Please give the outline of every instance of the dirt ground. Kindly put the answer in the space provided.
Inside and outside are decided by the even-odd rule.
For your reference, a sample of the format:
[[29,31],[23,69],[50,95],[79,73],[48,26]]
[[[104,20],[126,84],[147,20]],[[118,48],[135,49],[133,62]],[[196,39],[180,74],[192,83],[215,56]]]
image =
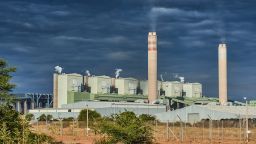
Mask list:
[[[154,134],[155,143],[160,144],[218,144],[245,144],[244,128],[213,128],[206,127],[202,128],[194,127],[186,127],[170,126],[168,131],[166,125],[151,126],[154,130],[153,134]],[[44,133],[51,136],[57,140],[57,141],[61,141],[66,144],[93,144],[96,140],[100,139],[100,135],[96,135],[91,131],[89,131],[88,137],[86,133],[86,129],[71,125],[64,127],[62,131],[60,125],[57,123],[51,123],[46,126],[46,124],[36,124],[32,125],[32,130],[38,133]],[[256,144],[256,128],[250,129],[251,133],[249,135],[249,144]]]

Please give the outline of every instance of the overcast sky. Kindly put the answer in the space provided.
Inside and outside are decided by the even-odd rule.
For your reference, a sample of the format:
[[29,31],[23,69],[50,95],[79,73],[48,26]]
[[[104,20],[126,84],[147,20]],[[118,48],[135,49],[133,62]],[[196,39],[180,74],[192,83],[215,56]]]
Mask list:
[[204,95],[215,97],[218,95],[217,50],[219,42],[226,42],[228,47],[228,76],[229,98],[234,99],[241,99],[245,96],[255,99],[256,91],[256,50],[256,28],[255,23],[256,19],[255,0],[147,0],[42,0],[0,0],[0,57],[4,58],[13,66],[17,67],[17,71],[14,75],[13,81],[17,86],[14,92],[33,92],[52,93],[52,77],[55,65],[63,66],[65,73],[83,73],[88,69],[94,75],[105,75],[114,76],[114,69],[122,67],[121,77],[134,77],[140,79],[147,79],[147,35],[149,31],[156,31],[158,36],[158,73],[163,75],[164,80],[175,80],[174,75],[184,76],[187,82],[199,82],[203,84],[203,91]]

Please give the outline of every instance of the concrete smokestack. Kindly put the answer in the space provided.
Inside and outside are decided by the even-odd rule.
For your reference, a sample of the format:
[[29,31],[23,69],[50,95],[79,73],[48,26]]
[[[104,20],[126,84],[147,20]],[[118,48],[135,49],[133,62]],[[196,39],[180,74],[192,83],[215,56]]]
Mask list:
[[157,73],[157,37],[156,32],[149,32],[148,37],[148,98],[150,103],[154,102],[157,99],[158,95],[158,90]]
[[227,51],[226,44],[219,44],[218,51],[218,56],[219,72],[219,101],[221,105],[226,105],[227,101]]

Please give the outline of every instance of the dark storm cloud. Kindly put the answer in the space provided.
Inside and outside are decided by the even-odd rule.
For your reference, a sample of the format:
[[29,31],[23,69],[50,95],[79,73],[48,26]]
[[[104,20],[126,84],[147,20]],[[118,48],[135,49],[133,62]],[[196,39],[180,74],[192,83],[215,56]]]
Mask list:
[[214,1],[206,0],[163,0],[159,1],[149,0],[131,0],[127,1],[121,0],[82,1],[38,0],[33,1],[23,0],[0,1],[0,42],[1,56],[7,59],[12,65],[17,66],[18,70],[14,75],[13,82],[17,83],[16,92],[52,92],[52,74],[54,66],[58,65],[63,66],[66,73],[72,72],[83,73],[87,69],[96,75],[108,75],[113,76],[115,67],[124,69],[121,75],[143,79],[147,79],[147,32],[153,29],[157,30],[159,50],[159,74],[163,74],[165,80],[175,80],[174,73],[184,76],[187,81],[203,83],[204,95],[217,96],[217,47],[219,42],[224,41],[228,44],[229,75],[229,96],[234,99],[240,99],[244,96],[254,98],[256,81],[254,64],[256,53],[254,49],[256,45],[255,26],[256,11],[254,9],[255,2],[251,0],[245,1],[228,1],[218,0]]

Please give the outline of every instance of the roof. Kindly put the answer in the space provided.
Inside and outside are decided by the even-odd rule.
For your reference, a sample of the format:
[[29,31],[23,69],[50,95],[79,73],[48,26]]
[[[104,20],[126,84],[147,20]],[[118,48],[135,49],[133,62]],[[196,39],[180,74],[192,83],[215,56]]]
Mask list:
[[[197,115],[197,120],[195,121],[200,121],[203,119],[221,120],[222,119],[235,119],[244,118],[246,115],[247,114],[249,118],[256,118],[256,107],[248,106],[249,107],[243,106],[229,106],[211,105],[190,105],[192,106],[184,107],[184,108],[166,112],[164,112],[156,114],[157,119],[162,122],[170,121],[171,122],[175,122],[179,121],[177,115],[181,118],[183,122],[191,122],[191,119],[189,119],[189,115]],[[248,107],[248,112],[247,110]]]
[[93,76],[91,77],[100,78],[108,78],[108,79],[112,77],[110,77],[105,75],[101,75],[99,76]]

